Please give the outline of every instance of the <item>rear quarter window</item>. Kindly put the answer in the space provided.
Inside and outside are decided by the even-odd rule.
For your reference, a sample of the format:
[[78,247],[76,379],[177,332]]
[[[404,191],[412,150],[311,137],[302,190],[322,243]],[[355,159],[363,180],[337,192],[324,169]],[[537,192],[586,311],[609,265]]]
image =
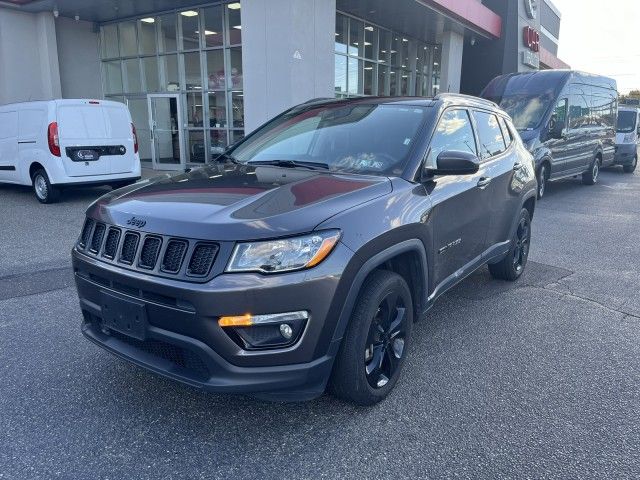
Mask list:
[[44,124],[45,118],[45,112],[42,110],[35,110],[27,109],[19,111],[19,128],[21,137],[31,137],[42,136],[46,133]]
[[480,147],[480,155],[483,160],[499,154],[506,150],[506,144],[498,121],[498,117],[494,114],[486,112],[474,110],[473,114],[476,124]]

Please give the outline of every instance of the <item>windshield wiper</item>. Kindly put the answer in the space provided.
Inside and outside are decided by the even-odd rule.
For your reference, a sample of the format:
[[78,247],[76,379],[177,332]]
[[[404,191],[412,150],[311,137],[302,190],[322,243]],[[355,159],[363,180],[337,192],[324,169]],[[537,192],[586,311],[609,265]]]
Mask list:
[[257,161],[250,161],[246,163],[249,165],[262,165],[275,166],[287,168],[295,168],[299,167],[313,169],[311,170],[316,170],[320,169],[329,170],[330,168],[328,164],[320,162],[313,162],[290,160],[259,160]]

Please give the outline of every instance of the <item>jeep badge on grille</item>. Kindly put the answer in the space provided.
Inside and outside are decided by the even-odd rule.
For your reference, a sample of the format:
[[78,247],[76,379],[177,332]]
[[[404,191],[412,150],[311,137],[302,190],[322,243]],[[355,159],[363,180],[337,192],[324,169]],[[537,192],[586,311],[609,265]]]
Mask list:
[[146,221],[135,217],[134,215],[133,217],[126,221],[127,225],[136,226],[134,227],[140,228],[144,227],[146,225]]

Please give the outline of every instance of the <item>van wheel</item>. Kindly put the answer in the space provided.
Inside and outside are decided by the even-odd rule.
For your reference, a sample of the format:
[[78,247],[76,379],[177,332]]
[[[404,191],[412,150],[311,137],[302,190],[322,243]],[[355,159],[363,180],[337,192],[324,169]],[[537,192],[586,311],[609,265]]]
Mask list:
[[538,171],[537,177],[538,185],[538,199],[542,199],[546,192],[546,188],[549,177],[549,169],[546,163],[543,163],[540,167]]
[[526,208],[522,208],[518,221],[518,225],[511,241],[511,246],[509,252],[505,258],[497,263],[488,265],[491,275],[497,279],[511,281],[515,281],[523,273],[527,263],[530,245],[531,231],[531,221],[529,212]]
[[32,183],[35,195],[39,202],[45,204],[54,203],[59,200],[60,194],[60,190],[51,184],[45,169],[37,169],[32,176]]
[[630,165],[624,165],[623,167],[623,171],[626,173],[632,173],[636,170],[638,158],[636,156]]
[[584,172],[582,175],[582,183],[585,185],[592,185],[596,184],[600,169],[600,157],[596,157],[590,167],[588,171]]
[[411,292],[405,280],[398,274],[384,270],[378,270],[371,274],[362,287],[347,330],[336,358],[329,386],[330,391],[337,397],[359,405],[372,405],[382,400],[390,393],[398,379],[408,352],[413,324],[413,309]]

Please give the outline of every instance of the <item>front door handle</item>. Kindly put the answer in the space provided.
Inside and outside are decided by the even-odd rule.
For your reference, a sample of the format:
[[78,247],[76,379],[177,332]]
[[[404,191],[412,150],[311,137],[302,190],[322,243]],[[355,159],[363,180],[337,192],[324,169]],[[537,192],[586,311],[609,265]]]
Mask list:
[[515,171],[520,170],[523,166],[523,164],[519,162],[516,162],[513,166],[513,170]]
[[485,188],[491,183],[492,179],[491,177],[482,177],[478,180],[477,185],[480,189],[484,189]]

